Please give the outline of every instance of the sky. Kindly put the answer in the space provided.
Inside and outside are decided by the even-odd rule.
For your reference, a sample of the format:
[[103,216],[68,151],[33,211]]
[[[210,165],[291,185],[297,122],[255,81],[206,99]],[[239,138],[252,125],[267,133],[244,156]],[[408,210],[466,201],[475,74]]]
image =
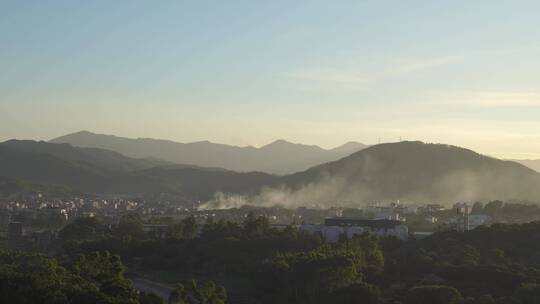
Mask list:
[[540,1],[281,1],[136,1],[22,1],[0,0],[0,141],[14,138],[44,140],[82,130],[128,137],[151,137],[186,142],[205,140],[227,144],[260,146],[281,138],[294,142],[319,145],[328,149],[352,140],[370,144],[408,140],[454,144],[501,158],[540,158]]

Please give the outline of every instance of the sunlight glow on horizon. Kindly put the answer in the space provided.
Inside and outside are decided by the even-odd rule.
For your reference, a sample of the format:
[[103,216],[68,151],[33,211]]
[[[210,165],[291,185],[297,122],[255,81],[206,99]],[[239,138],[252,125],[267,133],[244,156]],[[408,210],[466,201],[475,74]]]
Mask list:
[[141,1],[75,3],[69,1],[37,2],[3,1],[0,7],[0,141],[15,138],[46,140],[81,130],[134,138],[145,137],[191,142],[204,140],[242,146],[261,146],[279,139],[331,148],[353,140],[367,144],[405,139],[457,145],[500,158],[540,158],[540,57],[540,4],[533,0],[517,3],[484,1],[456,1],[451,4],[429,3],[414,6],[396,1],[344,1],[340,6],[323,1],[279,1],[258,4],[247,1],[208,4],[196,1],[163,1],[158,4]]

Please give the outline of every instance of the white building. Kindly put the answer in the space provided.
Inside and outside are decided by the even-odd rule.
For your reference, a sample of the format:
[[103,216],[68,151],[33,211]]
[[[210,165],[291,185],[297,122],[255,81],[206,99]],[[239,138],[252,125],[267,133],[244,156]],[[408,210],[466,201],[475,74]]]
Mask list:
[[438,222],[438,218],[433,216],[428,216],[424,217],[424,220],[429,223],[433,224]]
[[371,233],[380,236],[394,236],[405,241],[408,237],[408,227],[400,221],[383,219],[379,220],[368,220],[345,218],[327,218],[324,225],[301,225],[300,229],[310,233],[320,233],[325,241],[330,242],[337,242],[342,235],[351,238],[355,235],[360,235],[364,233]]
[[391,220],[400,220],[400,218],[399,214],[396,210],[393,205],[389,205],[391,206],[370,206],[366,208],[366,212],[372,214],[373,214],[373,219],[378,220],[384,220],[382,219]]

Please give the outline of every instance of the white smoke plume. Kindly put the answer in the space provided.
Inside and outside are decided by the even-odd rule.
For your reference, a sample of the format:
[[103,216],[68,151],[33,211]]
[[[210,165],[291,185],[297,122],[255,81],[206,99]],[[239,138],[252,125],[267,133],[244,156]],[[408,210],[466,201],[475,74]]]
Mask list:
[[246,195],[228,194],[220,192],[216,193],[213,199],[201,205],[199,209],[203,210],[208,209],[224,209],[237,208],[246,205],[269,207],[278,206],[293,208],[304,206],[314,208],[326,208],[330,206],[347,206],[358,205],[369,191],[366,190],[362,191],[358,190],[352,191],[344,179],[338,178],[327,178],[322,181],[308,184],[296,190],[285,187],[273,188],[264,188],[258,195]]

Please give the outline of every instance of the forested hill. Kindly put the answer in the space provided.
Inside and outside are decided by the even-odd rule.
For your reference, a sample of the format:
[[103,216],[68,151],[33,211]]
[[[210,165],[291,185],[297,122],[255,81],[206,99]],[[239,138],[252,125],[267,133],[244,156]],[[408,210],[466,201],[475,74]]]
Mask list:
[[67,144],[53,144],[44,142],[24,141],[9,141],[0,144],[0,177],[4,177],[5,182],[3,192],[8,193],[15,191],[42,191],[43,188],[35,184],[44,184],[65,187],[78,192],[96,194],[117,194],[140,195],[166,193],[172,194],[189,199],[209,199],[217,192],[249,193],[272,181],[274,177],[270,175],[261,173],[238,173],[217,168],[202,168],[193,166],[173,165],[167,162],[150,159],[135,159],[127,157],[115,152],[99,149],[81,148],[73,147]]
[[59,159],[77,164],[81,166],[109,172],[116,172],[142,170],[158,166],[172,164],[165,161],[149,158],[142,158],[138,159],[127,157],[117,152],[102,149],[92,148],[84,148],[74,147],[68,144],[54,144],[41,141],[21,140],[10,140],[0,144],[0,148],[6,148],[14,152],[41,154],[45,154]]
[[460,147],[438,144],[428,144],[420,142],[400,142],[373,146],[336,161],[321,165],[302,172],[284,177],[280,182],[292,188],[298,189],[310,184],[320,185],[331,184],[339,188],[336,193],[350,199],[350,196],[365,200],[397,200],[442,201],[455,202],[460,200],[471,201],[485,199],[526,199],[538,201],[540,197],[540,174],[518,163],[491,158]]
[[0,197],[6,197],[17,196],[23,194],[33,194],[37,192],[44,194],[48,196],[59,197],[63,197],[76,194],[73,190],[65,186],[57,185],[30,183],[22,180],[11,178],[4,177],[0,176]]

